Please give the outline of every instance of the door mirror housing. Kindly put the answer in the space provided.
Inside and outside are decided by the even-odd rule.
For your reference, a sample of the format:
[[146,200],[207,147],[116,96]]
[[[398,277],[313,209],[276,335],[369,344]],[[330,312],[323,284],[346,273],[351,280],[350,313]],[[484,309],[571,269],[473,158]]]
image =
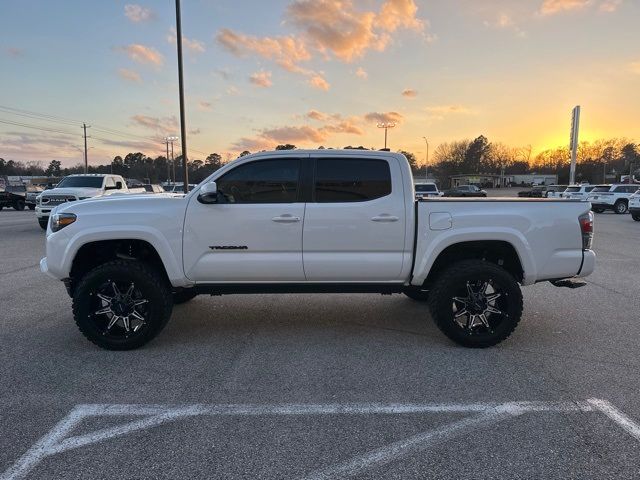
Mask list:
[[123,187],[123,183],[121,181],[117,181],[116,184],[116,190],[121,190]]
[[198,200],[202,203],[206,204],[217,203],[217,185],[215,181],[213,181],[205,184],[201,187],[198,196]]

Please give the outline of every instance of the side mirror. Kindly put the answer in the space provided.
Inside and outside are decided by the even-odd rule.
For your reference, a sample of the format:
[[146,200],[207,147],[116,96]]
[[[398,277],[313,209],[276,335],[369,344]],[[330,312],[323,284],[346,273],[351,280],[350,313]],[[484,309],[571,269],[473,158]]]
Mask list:
[[208,204],[217,203],[217,186],[216,182],[212,181],[203,185],[200,189],[198,196],[199,201],[204,204]]
[[121,190],[123,187],[123,185],[121,181],[117,181],[116,184],[116,188],[117,190]]

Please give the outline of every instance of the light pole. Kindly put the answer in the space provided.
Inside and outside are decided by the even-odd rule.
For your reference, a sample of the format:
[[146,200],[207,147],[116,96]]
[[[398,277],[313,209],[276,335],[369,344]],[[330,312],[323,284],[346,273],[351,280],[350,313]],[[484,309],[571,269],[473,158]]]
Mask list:
[[426,150],[425,169],[425,180],[428,180],[428,171],[429,151],[429,145],[428,140],[427,138],[423,136],[424,141],[425,139],[426,146]]
[[387,147],[387,135],[388,129],[393,128],[397,125],[396,124],[392,122],[381,122],[377,124],[377,127],[380,128],[384,129],[385,133],[384,148],[386,151]]
[[169,144],[171,144],[171,165],[173,169],[173,182],[175,185],[175,162],[173,156],[173,142],[180,138],[176,136],[169,136],[164,138],[166,145],[167,156],[168,180],[171,181],[169,158]]
[[184,92],[183,66],[182,43],[181,13],[180,4],[180,0],[176,0],[175,4],[176,8],[176,37],[178,64],[179,90],[180,121],[181,125],[182,160],[183,164],[183,172],[184,186],[183,190],[185,194],[189,192],[188,177],[186,127]]

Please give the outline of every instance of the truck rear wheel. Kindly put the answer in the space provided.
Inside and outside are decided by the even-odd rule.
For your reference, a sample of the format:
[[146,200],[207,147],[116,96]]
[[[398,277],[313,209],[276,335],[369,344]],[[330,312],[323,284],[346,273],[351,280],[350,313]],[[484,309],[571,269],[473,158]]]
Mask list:
[[636,221],[640,222],[640,214],[633,214],[632,217],[634,221]]
[[128,350],[137,348],[149,342],[164,328],[170,317],[172,309],[172,297],[170,287],[157,271],[140,262],[133,260],[114,260],[94,268],[81,279],[75,289],[73,297],[73,310],[75,322],[84,336],[99,347],[110,350]]
[[24,200],[18,200],[13,204],[13,208],[17,211],[23,211],[25,207],[25,203]]
[[439,328],[449,339],[465,347],[482,348],[493,346],[506,339],[515,329],[521,317],[523,305],[521,290],[517,282],[512,275],[498,265],[482,260],[465,260],[457,263],[442,272],[435,282],[430,294],[429,305],[432,317]]

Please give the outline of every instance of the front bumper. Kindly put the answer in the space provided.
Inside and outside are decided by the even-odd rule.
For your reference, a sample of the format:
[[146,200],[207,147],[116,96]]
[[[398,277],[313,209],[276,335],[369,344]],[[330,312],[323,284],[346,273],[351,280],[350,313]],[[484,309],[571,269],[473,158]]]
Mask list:
[[54,207],[43,207],[36,205],[35,209],[36,217],[39,219],[43,218],[41,219],[47,218],[49,217]]
[[43,257],[40,261],[40,268],[41,272],[51,277],[52,278],[59,279],[51,273],[48,266],[47,257]]
[[631,213],[633,215],[640,215],[640,206],[631,206],[629,209],[629,213]]

